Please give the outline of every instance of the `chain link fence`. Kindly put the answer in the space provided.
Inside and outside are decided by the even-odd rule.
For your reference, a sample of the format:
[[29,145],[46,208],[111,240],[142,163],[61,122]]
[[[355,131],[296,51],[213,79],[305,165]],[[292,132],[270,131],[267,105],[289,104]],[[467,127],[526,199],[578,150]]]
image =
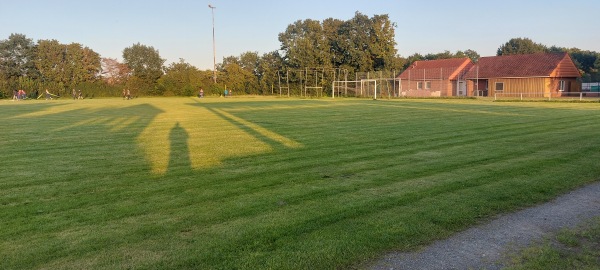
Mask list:
[[467,69],[461,69],[458,67],[444,67],[440,68],[408,70],[402,73],[398,78],[400,96],[405,97],[439,97],[462,96],[471,96],[474,91],[468,88],[468,82],[466,78]]

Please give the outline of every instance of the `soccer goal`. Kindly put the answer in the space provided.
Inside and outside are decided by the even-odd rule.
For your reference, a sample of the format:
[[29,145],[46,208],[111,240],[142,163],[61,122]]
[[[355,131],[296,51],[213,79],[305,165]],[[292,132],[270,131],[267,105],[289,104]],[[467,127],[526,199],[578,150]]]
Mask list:
[[304,89],[304,96],[307,97],[311,97],[315,96],[318,97],[322,97],[323,95],[323,87],[315,87],[305,86]]
[[333,81],[332,86],[332,98],[344,96],[345,97],[373,97],[373,99],[377,99],[379,90],[377,80],[373,79],[364,79],[356,81]]

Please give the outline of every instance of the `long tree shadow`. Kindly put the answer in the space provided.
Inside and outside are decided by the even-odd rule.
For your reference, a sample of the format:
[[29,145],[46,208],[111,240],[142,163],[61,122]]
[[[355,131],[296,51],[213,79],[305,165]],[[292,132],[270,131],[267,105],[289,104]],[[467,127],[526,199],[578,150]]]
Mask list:
[[[114,181],[125,180],[123,176],[134,171],[145,172],[150,170],[148,164],[140,154],[137,138],[153,121],[163,111],[149,104],[143,104],[120,108],[83,108],[79,107],[67,109],[68,104],[60,104],[61,109],[56,111],[47,110],[57,105],[47,103],[30,107],[27,113],[16,114],[13,118],[0,121],[9,125],[19,123],[18,128],[10,131],[9,135],[18,139],[20,143],[18,148],[1,150],[9,155],[0,162],[3,168],[7,168],[1,175],[12,175],[11,179],[4,187],[34,186],[41,183],[47,185],[92,179],[110,182]],[[3,163],[10,160],[13,165],[7,166]],[[76,184],[70,188],[77,188]]]
[[27,115],[35,112],[39,114],[43,113],[55,108],[65,107],[69,103],[65,103],[43,102],[43,103],[32,101],[23,101],[21,102],[15,102],[7,103],[2,105],[3,109],[3,117],[7,117],[11,118],[16,117],[26,117]]
[[[369,212],[389,210],[400,205],[407,216],[419,214],[419,202],[426,196],[437,197],[487,183],[485,176],[467,186],[462,182],[448,182],[432,188],[425,193],[392,193],[393,187],[380,193],[374,192],[397,181],[402,176],[383,171],[380,176],[373,176],[371,172],[387,163],[364,166],[355,174],[365,173],[359,177],[343,174],[322,174],[321,166],[335,167],[340,164],[320,158],[306,157],[306,151],[299,151],[290,157],[291,148],[301,144],[276,133],[277,129],[262,125],[269,116],[249,117],[233,111],[230,104],[197,104],[215,116],[209,121],[218,121],[211,129],[229,125],[235,130],[249,135],[245,142],[267,144],[280,153],[240,149],[228,144],[239,155],[221,154],[224,148],[205,149],[223,161],[219,167],[192,167],[204,145],[194,147],[195,140],[204,135],[201,130],[191,130],[198,122],[188,116],[174,119],[155,106],[143,104],[122,108],[78,109],[50,114],[43,112],[43,116],[33,114],[0,122],[18,125],[23,121],[27,123],[14,129],[14,136],[32,143],[12,148],[0,142],[0,151],[6,159],[0,159],[0,236],[6,248],[0,268],[77,268],[83,265],[89,268],[118,268],[122,266],[149,268],[242,268],[250,257],[256,261],[288,261],[290,252],[283,255],[281,250],[293,250],[305,239],[325,239],[302,243],[316,252],[337,250],[333,248],[322,249],[324,243],[332,243],[344,237],[328,234],[326,230],[343,231],[346,227],[370,232],[387,224],[369,220]],[[444,173],[458,167],[454,162],[414,173],[421,177]],[[350,237],[349,245],[366,246],[386,234],[373,233],[361,238]],[[153,173],[149,155],[163,155],[157,162],[166,169],[161,174]],[[406,152],[398,150],[383,155],[393,157]],[[389,223],[405,225],[406,220],[399,218]],[[598,155],[592,149],[587,152],[592,159]],[[351,160],[348,166],[362,165]],[[412,222],[424,230],[431,228]],[[311,148],[310,141],[304,139],[307,148]],[[299,241],[282,241],[278,239],[295,239]],[[377,182],[361,181],[378,178]],[[416,209],[414,214],[405,209]],[[105,264],[107,259],[116,264]]]
[[270,146],[273,150],[280,151],[284,151],[291,148],[297,148],[301,146],[301,144],[293,140],[265,128],[255,123],[253,123],[229,113],[224,110],[212,106],[199,103],[191,104],[193,106],[198,106],[203,108],[217,116],[228,123],[247,133],[256,139]]

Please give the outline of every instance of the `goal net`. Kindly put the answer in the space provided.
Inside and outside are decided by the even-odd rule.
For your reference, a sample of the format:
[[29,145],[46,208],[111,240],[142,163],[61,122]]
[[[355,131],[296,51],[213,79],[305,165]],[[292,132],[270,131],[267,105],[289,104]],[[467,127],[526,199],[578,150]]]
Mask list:
[[380,96],[381,96],[380,89],[378,89],[378,85],[377,80],[373,79],[363,79],[356,81],[333,81],[332,86],[332,97],[371,97],[375,99]]
[[323,95],[323,87],[313,87],[305,86],[304,89],[304,97],[322,97]]

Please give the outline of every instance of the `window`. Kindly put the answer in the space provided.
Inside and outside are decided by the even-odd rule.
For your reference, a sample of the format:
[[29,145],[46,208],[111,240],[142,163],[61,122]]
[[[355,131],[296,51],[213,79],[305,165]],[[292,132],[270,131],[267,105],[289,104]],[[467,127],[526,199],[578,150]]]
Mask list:
[[559,83],[559,91],[565,91],[566,89],[566,81],[562,80],[560,80]]
[[495,85],[495,91],[504,91],[504,83],[502,82],[496,82]]
[[423,89],[423,82],[417,82],[417,89]]
[[429,81],[425,82],[425,89],[431,89],[431,83],[432,82]]

